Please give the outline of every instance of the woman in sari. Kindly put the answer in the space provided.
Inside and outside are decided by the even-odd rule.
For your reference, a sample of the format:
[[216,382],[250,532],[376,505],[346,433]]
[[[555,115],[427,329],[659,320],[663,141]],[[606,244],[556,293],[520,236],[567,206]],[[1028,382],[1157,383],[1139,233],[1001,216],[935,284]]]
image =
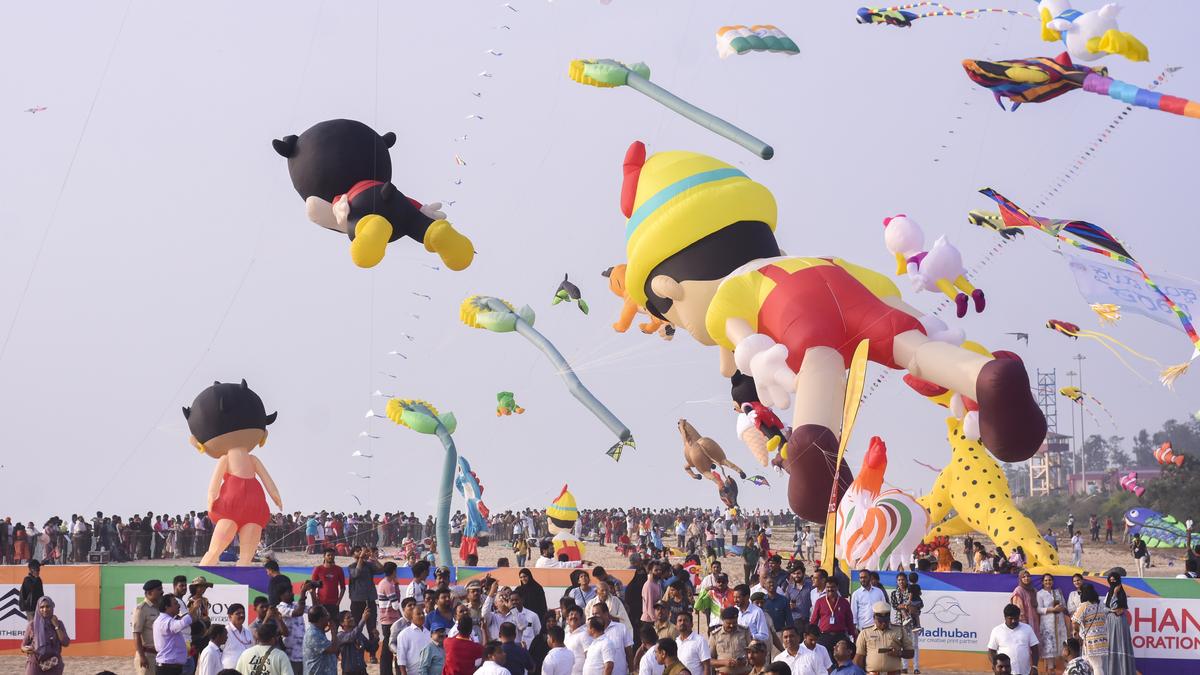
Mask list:
[[1032,577],[1028,570],[1022,569],[1018,574],[1018,584],[1012,593],[1010,601],[1021,610],[1020,621],[1029,625],[1035,634],[1041,636],[1040,619],[1038,611],[1037,592],[1032,583]]
[[1080,590],[1080,606],[1072,618],[1077,634],[1083,645],[1083,656],[1097,675],[1105,675],[1104,664],[1108,651],[1108,634],[1106,625],[1108,612],[1107,608],[1101,604],[1097,591],[1091,584],[1085,583]]
[[54,602],[46,595],[38,600],[36,611],[27,628],[20,651],[28,655],[26,670],[26,675],[63,675],[64,665],[62,659],[62,648],[70,644],[65,626],[54,614]]
[[1065,618],[1067,610],[1063,596],[1060,590],[1054,587],[1054,577],[1050,574],[1044,574],[1042,578],[1042,587],[1037,593],[1037,611],[1040,623],[1039,642],[1040,641],[1042,660],[1046,669],[1039,671],[1045,675],[1054,675],[1062,645],[1069,635]]
[[1106,629],[1108,641],[1108,653],[1104,660],[1103,675],[1136,675],[1137,671],[1133,651],[1131,632],[1125,615],[1128,610],[1128,599],[1121,580],[1123,570],[1113,569],[1107,574],[1109,589],[1104,602],[1109,613],[1106,620]]

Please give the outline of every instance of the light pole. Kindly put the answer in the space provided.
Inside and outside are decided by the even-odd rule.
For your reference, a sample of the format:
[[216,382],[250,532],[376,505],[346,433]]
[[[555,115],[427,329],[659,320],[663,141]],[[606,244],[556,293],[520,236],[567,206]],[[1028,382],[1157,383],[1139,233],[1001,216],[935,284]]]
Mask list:
[[[1071,419],[1072,443],[1072,454],[1071,452],[1072,463],[1071,472],[1074,474],[1078,472],[1077,466],[1081,451],[1080,445],[1076,439],[1075,414],[1075,405],[1070,405]],[[1075,370],[1066,371],[1065,375],[1069,377],[1070,386],[1075,386],[1075,378],[1078,374]],[[1080,484],[1083,488],[1084,483],[1081,475],[1080,480]],[[1069,492],[1072,481],[1069,480]]]
[[[1082,451],[1086,444],[1087,439],[1085,421],[1081,409],[1080,420],[1080,427],[1081,449],[1080,457],[1081,465],[1081,473],[1086,473],[1085,469],[1086,465],[1085,460],[1082,455]],[[1077,367],[1079,379],[1079,390],[1084,390],[1082,363],[1087,358],[1081,354],[1077,354],[1074,359],[1077,363]]]

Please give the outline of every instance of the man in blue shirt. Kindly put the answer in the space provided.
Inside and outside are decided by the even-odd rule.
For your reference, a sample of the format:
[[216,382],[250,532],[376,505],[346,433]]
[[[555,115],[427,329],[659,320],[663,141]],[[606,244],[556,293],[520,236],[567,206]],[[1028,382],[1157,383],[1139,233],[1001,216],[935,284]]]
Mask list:
[[525,675],[535,669],[528,652],[516,639],[517,632],[515,624],[508,622],[504,622],[500,626],[498,631],[502,649],[505,655],[504,666],[511,675]]
[[865,671],[853,661],[854,653],[854,645],[847,639],[842,639],[835,646],[833,656],[834,665],[830,671],[830,675],[866,675]]
[[156,668],[157,672],[163,675],[182,675],[183,669],[188,660],[187,649],[183,633],[188,632],[194,618],[190,614],[186,614],[181,618],[177,617],[181,605],[174,594],[166,594],[161,597],[158,607],[160,614],[156,617],[153,628]]
[[436,591],[436,602],[434,611],[427,615],[425,626],[431,633],[439,629],[447,630],[457,623],[453,602],[452,591],[448,588],[442,588]]

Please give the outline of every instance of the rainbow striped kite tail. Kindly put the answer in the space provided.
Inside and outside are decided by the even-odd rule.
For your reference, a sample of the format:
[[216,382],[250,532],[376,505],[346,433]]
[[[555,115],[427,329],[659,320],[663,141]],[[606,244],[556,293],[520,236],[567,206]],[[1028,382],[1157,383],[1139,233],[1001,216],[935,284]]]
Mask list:
[[1082,88],[1086,91],[1097,94],[1105,95],[1130,105],[1152,109],[1188,117],[1200,119],[1200,102],[1164,94],[1143,88],[1096,73],[1090,73],[1084,79]]

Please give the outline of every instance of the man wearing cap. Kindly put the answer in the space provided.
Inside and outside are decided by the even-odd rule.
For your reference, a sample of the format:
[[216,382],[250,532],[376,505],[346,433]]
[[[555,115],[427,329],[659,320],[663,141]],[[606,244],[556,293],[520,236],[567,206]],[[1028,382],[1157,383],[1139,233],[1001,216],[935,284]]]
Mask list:
[[750,668],[746,653],[752,639],[749,630],[738,623],[739,610],[733,606],[722,610],[720,614],[721,626],[708,637],[712,666],[716,673],[723,675],[746,675]]
[[188,598],[186,604],[186,612],[194,618],[190,631],[189,652],[198,656],[208,644],[208,630],[211,625],[210,611],[212,603],[204,596],[208,588],[214,587],[212,583],[207,581],[204,576],[197,576],[188,585]]
[[134,666],[136,675],[155,675],[156,669],[154,639],[154,624],[159,612],[157,605],[163,593],[163,586],[161,581],[157,579],[150,579],[143,584],[143,600],[134,610],[132,618],[132,628],[135,644]]
[[653,623],[653,627],[658,639],[675,639],[679,634],[675,623],[670,620],[669,608],[666,603],[659,601],[655,606],[655,618]]
[[746,650],[747,661],[750,668],[748,675],[761,675],[766,671],[767,665],[767,645],[761,641],[752,640],[749,644]]
[[872,675],[899,675],[902,668],[902,659],[911,659],[914,653],[910,633],[899,626],[892,626],[890,622],[892,607],[885,602],[879,601],[872,605],[873,619],[872,625],[860,631],[857,638],[855,662]]

